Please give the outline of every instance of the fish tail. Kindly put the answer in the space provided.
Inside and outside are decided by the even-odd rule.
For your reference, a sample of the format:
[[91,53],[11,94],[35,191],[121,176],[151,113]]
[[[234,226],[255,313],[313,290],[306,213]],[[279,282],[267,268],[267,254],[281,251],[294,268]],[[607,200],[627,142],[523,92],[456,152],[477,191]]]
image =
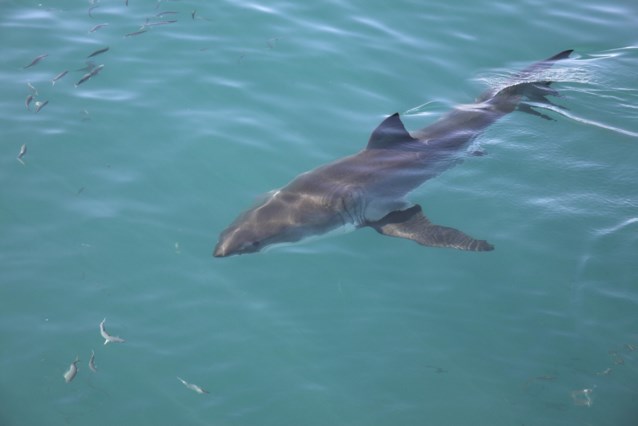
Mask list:
[[536,62],[514,76],[509,84],[494,95],[493,99],[497,101],[496,103],[503,106],[508,109],[514,109],[547,119],[551,120],[551,118],[533,109],[532,105],[521,102],[523,101],[529,101],[533,103],[549,105],[560,107],[547,98],[549,96],[560,96],[558,91],[550,87],[553,82],[550,75],[543,75],[544,71],[552,67],[556,61],[563,60],[569,58],[573,50],[569,49],[558,53],[542,61]]

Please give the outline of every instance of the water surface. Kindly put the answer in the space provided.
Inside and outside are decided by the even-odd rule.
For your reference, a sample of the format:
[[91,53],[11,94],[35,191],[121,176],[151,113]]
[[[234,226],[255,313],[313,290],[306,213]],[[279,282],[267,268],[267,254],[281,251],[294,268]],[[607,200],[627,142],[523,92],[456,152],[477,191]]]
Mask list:
[[[424,3],[420,1],[236,2],[175,1],[103,0],[94,4],[72,1],[0,1],[0,39],[4,47],[0,67],[0,181],[0,268],[0,423],[4,425],[389,425],[441,424],[458,425],[632,425],[636,424],[638,313],[638,156],[637,119],[638,9],[633,1],[585,2],[541,1]],[[434,222],[455,227],[495,245],[493,253],[469,253],[421,247],[409,241],[385,238],[368,229],[249,256],[213,260],[211,255],[219,232],[263,193],[283,185],[299,173],[363,148],[369,135],[385,116],[398,111],[411,131],[427,125],[455,105],[467,102],[514,70],[568,48],[576,49],[572,59],[558,66],[556,86],[565,112],[545,111],[554,121],[516,112],[491,127],[477,141],[486,156],[471,156],[410,195]],[[89,54],[108,45],[109,51],[91,58],[103,71],[77,87]],[[105,316],[108,331],[128,341],[104,346],[97,327]],[[37,91],[35,102],[50,101],[38,114],[25,108],[30,83]],[[80,372],[68,385],[62,376],[77,354]],[[176,375],[211,392],[201,396],[183,386]],[[175,20],[132,36],[143,24]],[[87,364],[92,348],[96,354],[97,374]],[[52,86],[51,79],[65,69],[70,72]],[[23,143],[28,148],[21,164],[16,158]],[[49,54],[33,67],[23,68],[41,54]]]

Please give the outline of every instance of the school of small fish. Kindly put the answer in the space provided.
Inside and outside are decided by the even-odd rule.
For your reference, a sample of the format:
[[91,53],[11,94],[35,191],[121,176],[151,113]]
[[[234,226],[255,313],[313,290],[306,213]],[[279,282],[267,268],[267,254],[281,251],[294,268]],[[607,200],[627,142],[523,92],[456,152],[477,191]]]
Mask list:
[[[99,329],[100,335],[104,340],[104,345],[111,343],[124,343],[126,339],[116,336],[110,335],[105,329],[106,317],[99,324]],[[80,360],[77,355],[63,375],[64,380],[67,384],[74,380],[79,371],[78,364]],[[196,384],[188,382],[177,375],[177,379],[187,388],[199,394],[208,394],[210,392]],[[95,363],[95,351],[92,348],[88,363],[88,367],[93,373],[97,373],[98,370]]]
[[[610,360],[614,367],[608,367],[602,370],[595,372],[591,372],[591,381],[601,381],[603,377],[610,376],[616,367],[624,365],[625,361],[622,355],[622,352],[628,353],[633,352],[636,348],[635,344],[625,343],[622,349],[608,351]],[[577,406],[591,407],[594,402],[594,391],[597,386],[595,383],[594,385],[574,390],[569,393],[572,403]],[[525,381],[523,388],[527,391],[530,387],[535,386],[541,387],[541,383],[558,381],[559,377],[554,374],[544,374],[539,376],[533,377]],[[598,375],[599,379],[593,377]]]
[[[105,46],[85,55],[83,60],[88,66],[73,70],[71,66],[62,70],[52,70],[49,80],[52,87],[59,83],[74,71],[85,71],[74,85],[75,89],[93,80],[105,69],[105,64],[96,65],[89,59],[105,54],[111,50],[110,46]],[[136,29],[121,35],[125,38],[135,37],[145,33],[155,27],[165,26],[178,23],[176,18],[180,16],[180,11],[172,10],[158,10],[165,0],[158,0],[154,9]],[[49,99],[39,99],[37,90],[32,84],[28,83],[29,92],[24,101],[25,109],[30,112],[39,113],[49,104]],[[41,53],[22,66],[21,69],[27,72],[35,68],[40,68],[42,63],[50,62],[55,64],[55,58],[51,58],[49,53]],[[90,0],[87,12],[88,18],[94,19],[100,15],[101,0]],[[93,34],[110,26],[108,22],[95,24],[88,30],[88,34]],[[192,10],[189,20],[210,20],[203,17],[198,16],[196,10]],[[17,159],[20,163],[25,164],[23,158],[26,153],[26,147],[24,144]],[[128,8],[130,3],[126,0],[121,3],[122,7]],[[83,59],[79,56],[78,61]]]
[[[117,343],[122,343],[126,341],[119,337],[110,335],[106,332],[105,327],[106,317],[99,325],[99,329],[101,337],[105,339],[105,345],[110,342]],[[69,383],[75,378],[79,371],[77,365],[80,357],[76,356],[75,360],[71,363],[68,369],[63,376],[66,383]],[[89,358],[88,366],[91,371],[95,373],[97,372],[97,368],[95,364],[95,351],[91,349],[91,354]]]
[[[110,70],[110,66],[106,63],[109,57],[118,50],[117,46],[112,47],[103,45],[99,48],[76,56],[76,64],[66,64],[65,68],[50,69],[50,75],[47,79],[51,84],[51,90],[63,90],[68,86],[64,84],[65,80],[72,79],[77,80],[73,83],[74,89],[81,90],[87,86],[98,84],[95,80],[99,80],[99,75],[105,70]],[[204,22],[212,20],[200,15],[196,9],[190,10],[161,10],[168,2],[177,0],[157,0],[154,10],[149,10],[144,19],[137,27],[131,27],[128,32],[119,33],[124,40],[137,37],[150,32],[159,27],[179,26],[181,16],[189,22]],[[113,13],[113,4],[109,5],[110,10],[101,9],[102,5],[101,0],[89,0],[87,12],[87,19],[100,19],[100,23],[93,22],[87,25],[87,29],[82,30],[85,36],[96,37],[103,33],[112,32],[118,27],[102,20],[106,17],[119,16]],[[43,114],[55,108],[55,98],[41,99],[35,86],[28,82],[28,92],[24,100],[25,109],[30,113]],[[19,69],[26,73],[35,70],[40,70],[47,64],[60,64],[60,58],[53,54],[37,52],[29,61],[27,57]],[[26,165],[24,158],[27,146],[23,144],[17,159],[21,164]],[[270,49],[274,48],[280,37],[272,37],[266,41],[266,46]],[[120,0],[120,12],[128,11],[129,0]],[[89,112],[83,108],[82,121],[89,121]],[[97,64],[92,61],[98,57],[105,58],[105,63]],[[240,63],[247,54],[242,53],[236,62]],[[77,77],[73,77],[76,72],[85,72]],[[202,53],[210,48],[199,48]],[[35,81],[38,86],[42,81]]]

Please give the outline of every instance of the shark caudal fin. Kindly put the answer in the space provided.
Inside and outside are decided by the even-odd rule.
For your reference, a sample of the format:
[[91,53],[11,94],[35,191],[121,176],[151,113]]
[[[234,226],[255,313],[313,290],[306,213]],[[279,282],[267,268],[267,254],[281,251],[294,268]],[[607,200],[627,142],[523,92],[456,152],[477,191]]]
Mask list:
[[492,98],[493,102],[508,110],[514,109],[534,115],[545,119],[552,120],[552,118],[533,109],[531,105],[523,102],[526,101],[537,104],[545,104],[563,108],[555,104],[546,96],[560,96],[558,92],[550,87],[553,82],[550,75],[545,71],[553,66],[555,62],[561,60],[569,58],[573,50],[569,49],[561,52],[551,57],[533,64],[514,75],[506,86],[498,91]]
[[516,75],[515,80],[524,79],[527,77],[530,77],[539,73],[544,70],[549,68],[557,61],[569,58],[572,52],[573,54],[573,49],[568,49],[552,56],[552,57],[546,59],[535,63],[529,66],[520,72]]
[[422,208],[417,204],[405,210],[391,212],[379,221],[371,222],[367,224],[378,232],[384,235],[412,240],[424,246],[452,248],[469,251],[490,251],[495,248],[485,240],[477,240],[456,229],[432,224],[422,212]]

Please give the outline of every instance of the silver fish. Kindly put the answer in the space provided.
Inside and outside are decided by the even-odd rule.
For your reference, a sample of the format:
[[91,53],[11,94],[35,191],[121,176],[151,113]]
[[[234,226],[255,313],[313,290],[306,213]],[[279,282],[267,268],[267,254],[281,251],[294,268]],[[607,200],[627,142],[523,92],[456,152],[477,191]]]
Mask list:
[[29,82],[28,81],[27,85],[31,91],[34,96],[37,96],[38,94],[38,92],[36,88]]
[[25,105],[27,110],[30,110],[30,105],[34,98],[34,96],[33,94],[29,94],[26,99],[25,101]]
[[101,71],[104,66],[105,65],[101,64],[94,68],[89,72],[84,75],[75,85],[75,87],[77,87],[96,75]]
[[96,372],[97,372],[97,369],[95,365],[95,354],[94,350],[92,350],[90,359],[88,365],[91,371]]
[[98,24],[94,26],[94,27],[89,30],[89,33],[92,33],[104,27],[110,25],[107,23],[101,23],[103,24]]
[[68,369],[64,374],[63,376],[66,383],[70,383],[75,377],[78,371],[77,365],[75,365],[79,362],[79,358],[80,357],[76,356],[75,360],[71,363]]
[[599,376],[605,376],[609,375],[612,371],[612,369],[610,368],[606,368],[606,369],[597,373],[595,373]]
[[105,319],[101,322],[99,327],[101,336],[105,339],[104,345],[108,344],[109,343],[121,343],[125,342],[125,340],[119,337],[109,335],[105,329],[104,324],[107,318],[103,318]]
[[47,100],[42,102],[40,101],[36,101],[34,105],[35,105],[35,112],[37,113],[45,106],[50,102]]
[[147,31],[143,25],[138,31],[133,32],[125,34],[125,37],[130,37],[139,35],[144,33],[147,32]]
[[49,55],[47,54],[42,54],[44,55],[40,55],[33,59],[32,62],[27,65],[22,68],[25,69],[26,69],[35,65],[43,59],[47,57]]
[[20,163],[25,164],[23,160],[22,159],[27,152],[27,148],[26,144],[23,144],[21,147],[17,157],[17,159]]
[[106,52],[110,49],[109,48],[107,45],[107,47],[94,51],[94,52],[87,56],[87,58],[90,58]]
[[156,14],[155,17],[161,17],[167,15],[174,15],[180,13],[176,11],[163,11]]
[[68,70],[66,70],[56,75],[52,80],[52,85],[55,85],[56,82],[65,76],[68,72]]
[[177,379],[186,387],[200,394],[208,394],[209,392],[195,384],[189,383],[184,380],[178,376],[177,375]]
[[177,20],[167,20],[163,21],[153,22],[148,23],[148,21],[145,25],[146,27],[157,26],[171,24],[177,22]]
[[77,87],[82,84],[88,80],[92,77],[92,73],[90,72],[88,73],[86,73],[75,85],[75,87]]

